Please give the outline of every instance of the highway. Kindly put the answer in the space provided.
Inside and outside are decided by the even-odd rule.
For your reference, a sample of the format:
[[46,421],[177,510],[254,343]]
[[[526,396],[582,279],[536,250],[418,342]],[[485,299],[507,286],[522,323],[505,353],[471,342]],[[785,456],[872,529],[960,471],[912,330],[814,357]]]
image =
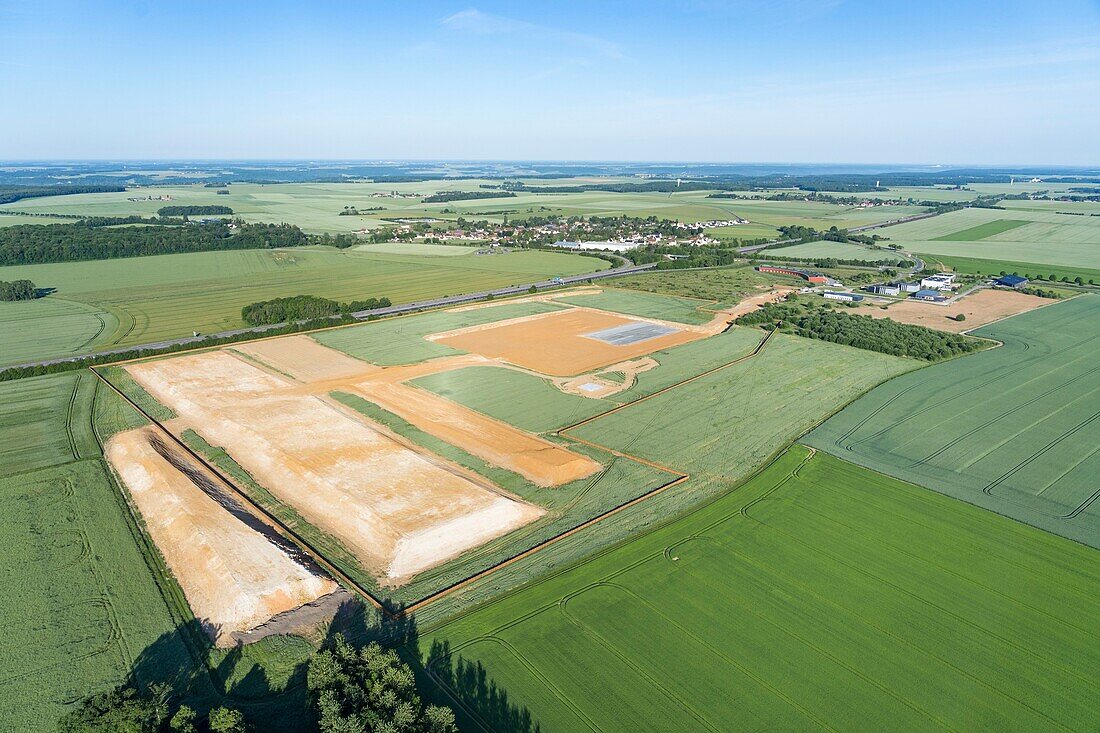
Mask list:
[[[539,290],[596,280],[616,277],[653,269],[657,263],[638,265],[627,264],[615,268],[584,274],[540,281],[490,290],[444,297],[355,312],[351,315],[358,320],[365,320],[371,317],[389,316],[487,299],[490,295],[500,297],[525,293],[533,287]],[[173,346],[189,344],[201,345],[205,341],[249,333],[260,334],[285,327],[287,322],[268,325],[251,327],[122,347],[106,350],[88,352],[65,357],[3,366],[0,370],[67,363],[90,357],[99,357],[138,351],[159,351]]]

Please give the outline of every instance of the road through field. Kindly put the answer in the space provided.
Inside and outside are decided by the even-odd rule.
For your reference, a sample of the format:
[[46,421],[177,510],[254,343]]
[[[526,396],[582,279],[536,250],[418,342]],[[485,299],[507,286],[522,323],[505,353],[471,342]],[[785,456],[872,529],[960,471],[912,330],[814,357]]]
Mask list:
[[[525,293],[531,289],[542,290],[599,279],[609,278],[642,272],[656,267],[656,262],[642,265],[630,264],[615,268],[502,288],[417,301],[381,308],[359,311],[352,314],[358,320],[404,314],[430,309],[478,301],[491,297],[503,297]],[[204,342],[247,334],[255,334],[259,336],[288,325],[282,323],[255,327],[235,329],[197,336],[169,339],[130,346],[86,352],[64,357],[12,364],[7,367],[13,369],[37,366],[46,366],[77,361],[92,356],[100,357],[133,352],[155,352],[183,345],[201,346]]]

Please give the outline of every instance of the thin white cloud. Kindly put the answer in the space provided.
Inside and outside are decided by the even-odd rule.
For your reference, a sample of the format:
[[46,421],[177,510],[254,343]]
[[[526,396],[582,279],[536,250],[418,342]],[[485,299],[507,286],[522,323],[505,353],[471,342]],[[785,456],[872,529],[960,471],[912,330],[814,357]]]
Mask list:
[[600,37],[560,29],[516,19],[483,12],[473,8],[453,13],[440,21],[442,25],[453,30],[486,35],[498,35],[511,34],[525,36],[529,38],[554,41],[569,44],[609,58],[623,58],[623,51],[619,44]]

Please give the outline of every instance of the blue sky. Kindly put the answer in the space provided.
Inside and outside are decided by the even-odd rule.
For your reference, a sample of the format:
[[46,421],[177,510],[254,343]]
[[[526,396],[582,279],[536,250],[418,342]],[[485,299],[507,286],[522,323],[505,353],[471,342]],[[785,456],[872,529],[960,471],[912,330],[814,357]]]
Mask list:
[[180,2],[0,0],[0,159],[65,158],[394,158],[633,160],[990,164],[1100,164],[1100,1],[913,2],[681,0],[658,2],[253,2],[234,0]]

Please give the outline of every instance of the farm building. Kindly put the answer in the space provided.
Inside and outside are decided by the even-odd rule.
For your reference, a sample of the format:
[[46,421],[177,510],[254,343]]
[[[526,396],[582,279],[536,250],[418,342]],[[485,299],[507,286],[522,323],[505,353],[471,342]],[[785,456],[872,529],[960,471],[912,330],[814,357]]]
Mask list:
[[931,290],[945,290],[951,288],[955,278],[955,274],[940,273],[935,275],[924,278],[919,282],[922,289]]
[[940,302],[947,299],[938,290],[928,289],[924,289],[918,291],[911,296],[913,298],[919,300],[935,302]]
[[803,279],[811,283],[826,284],[830,282],[830,278],[821,273],[797,269],[778,266],[760,265],[755,268],[757,271],[766,273],[786,275]]
[[859,302],[864,300],[864,296],[858,294],[845,292],[835,292],[827,291],[823,293],[823,297],[827,299],[848,302]]
[[1026,286],[1030,280],[1026,277],[1015,275],[1006,275],[994,281],[996,282],[996,284],[1012,288],[1020,288]]

